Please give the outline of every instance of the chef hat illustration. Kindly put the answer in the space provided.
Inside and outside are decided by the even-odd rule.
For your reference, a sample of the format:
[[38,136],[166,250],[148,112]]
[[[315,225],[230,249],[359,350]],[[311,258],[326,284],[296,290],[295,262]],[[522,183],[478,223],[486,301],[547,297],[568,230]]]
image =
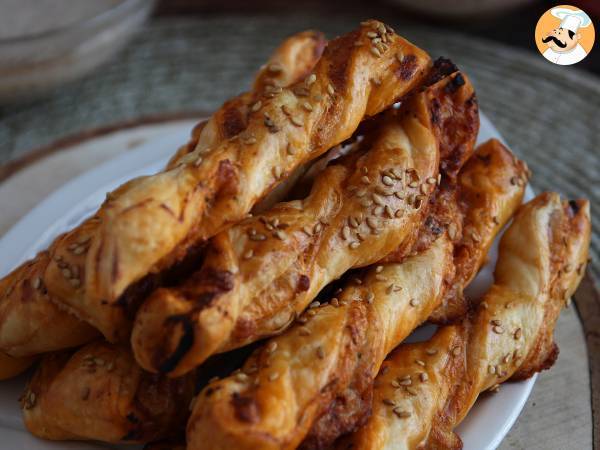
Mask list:
[[591,19],[584,11],[580,10],[572,10],[570,9],[557,7],[551,10],[551,14],[557,18],[561,19],[560,27],[564,29],[569,30],[576,33],[580,27],[585,28],[591,24]]

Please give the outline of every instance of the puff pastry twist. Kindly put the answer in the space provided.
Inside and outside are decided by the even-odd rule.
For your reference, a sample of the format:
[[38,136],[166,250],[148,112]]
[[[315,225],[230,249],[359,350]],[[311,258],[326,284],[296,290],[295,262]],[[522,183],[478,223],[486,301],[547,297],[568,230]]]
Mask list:
[[558,315],[582,278],[587,260],[590,235],[589,205],[587,201],[561,202],[558,194],[544,193],[521,208],[501,241],[494,284],[483,298],[476,311],[461,324],[441,328],[430,341],[416,344],[400,345],[383,365],[376,382],[373,403],[373,414],[364,427],[338,444],[338,449],[410,449],[423,448],[462,449],[462,442],[453,430],[464,418],[482,391],[498,389],[500,383],[510,379],[523,379],[552,366],[558,354],[558,349],[552,337]]

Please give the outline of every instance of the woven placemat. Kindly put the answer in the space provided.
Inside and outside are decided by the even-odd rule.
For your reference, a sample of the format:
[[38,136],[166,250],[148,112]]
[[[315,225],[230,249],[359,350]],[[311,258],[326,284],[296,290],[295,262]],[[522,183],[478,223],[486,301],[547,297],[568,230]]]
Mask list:
[[[185,19],[162,19],[149,24],[117,58],[94,75],[60,90],[43,100],[25,106],[0,108],[0,163],[23,157],[33,149],[82,130],[151,115],[215,110],[224,99],[247,88],[255,70],[284,36],[306,28],[318,28],[332,37],[354,27],[365,16],[341,13],[334,16],[293,14],[285,17],[260,16],[220,17]],[[498,128],[516,153],[528,162],[534,173],[532,183],[535,191],[556,190],[569,197],[588,197],[592,203],[592,213],[595,224],[600,220],[600,127],[596,126],[600,100],[600,80],[573,67],[554,66],[538,55],[434,28],[401,23],[397,18],[384,17],[396,30],[435,56],[442,55],[452,58],[473,79],[482,108]],[[575,372],[589,370],[572,352],[559,359],[577,370],[554,370],[543,376],[553,378],[551,389],[538,383],[522,417],[504,442],[501,448],[589,448],[591,444],[591,419],[589,415],[589,390],[576,398],[566,398],[558,393],[581,381]],[[593,232],[591,273],[597,281],[600,274],[600,234]],[[581,333],[581,328],[558,325],[558,343]]]

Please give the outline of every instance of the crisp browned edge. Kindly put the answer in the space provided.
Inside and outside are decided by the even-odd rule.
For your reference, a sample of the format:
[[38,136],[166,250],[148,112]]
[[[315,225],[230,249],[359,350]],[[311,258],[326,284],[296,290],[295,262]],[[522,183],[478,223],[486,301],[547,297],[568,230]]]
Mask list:
[[[89,129],[58,139],[51,143],[37,148],[28,152],[24,156],[8,162],[0,166],[0,184],[21,170],[41,160],[46,157],[61,151],[66,150],[85,141],[115,132],[140,126],[170,122],[180,120],[207,117],[206,111],[180,111],[180,112],[143,116],[135,119],[118,122],[104,126]],[[177,150],[173,148],[173,153]]]
[[591,275],[589,268],[573,297],[576,306],[582,323],[586,341],[589,364],[591,392],[592,424],[593,426],[593,449],[600,450],[600,356],[594,357],[594,355],[600,355],[600,292]]

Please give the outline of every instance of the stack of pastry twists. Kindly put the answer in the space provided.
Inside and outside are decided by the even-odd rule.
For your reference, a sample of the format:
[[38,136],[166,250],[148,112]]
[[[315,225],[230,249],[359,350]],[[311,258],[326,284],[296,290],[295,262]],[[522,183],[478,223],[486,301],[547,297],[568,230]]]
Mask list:
[[338,449],[378,449],[461,448],[463,444],[453,430],[464,418],[481,392],[497,389],[499,384],[509,379],[523,379],[552,366],[558,354],[552,335],[560,311],[575,290],[583,275],[587,259],[590,236],[589,204],[584,200],[561,202],[558,194],[544,193],[521,208],[500,243],[499,257],[495,272],[495,283],[483,298],[476,311],[461,324],[441,328],[429,342],[399,346],[384,364],[376,381],[372,416],[364,427],[339,443]]
[[[314,159],[351,136],[364,118],[374,115],[390,106],[419,83],[430,63],[427,55],[377,21],[369,21],[356,30],[330,42],[310,75],[303,81],[275,91],[251,106],[246,129],[234,139],[225,141],[208,149],[198,148],[183,157],[175,167],[157,174],[132,180],[111,193],[97,214],[98,223],[94,233],[76,239],[87,239],[82,252],[84,278],[75,292],[53,259],[46,270],[45,282],[49,290],[58,292],[67,287],[70,295],[61,296],[60,301],[66,308],[93,325],[110,341],[126,339],[129,333],[128,311],[137,307],[134,300],[152,278],[180,262],[202,242],[227,226],[243,218],[256,203],[300,165]],[[372,32],[378,35],[380,50],[370,44]],[[59,244],[61,254],[70,251]]]
[[[315,297],[322,288],[352,268],[372,264],[402,244],[421,223],[427,202],[437,183],[439,152],[425,93],[418,93],[400,111],[391,110],[377,120],[377,126],[366,135],[363,147],[319,175],[307,199],[280,204],[264,214],[252,217],[217,235],[211,240],[202,268],[182,285],[154,292],[138,311],[132,334],[132,345],[138,361],[145,369],[177,376],[195,367],[216,351],[234,348],[272,334],[286,327]],[[438,82],[444,86],[452,85],[455,74]],[[436,84],[431,90],[444,90]]]
[[[510,183],[513,178],[526,179],[526,168],[497,141],[490,141],[479,150],[460,174],[458,184],[447,189],[456,191],[457,196],[442,195],[431,209],[451,212],[433,219],[440,221],[448,219],[441,232],[425,230],[425,234],[434,233],[436,237],[428,248],[402,262],[388,262],[370,270],[358,284],[351,283],[327,304],[309,309],[299,324],[269,342],[246,362],[241,373],[213,383],[201,393],[195,403],[187,429],[188,448],[212,448],[267,449],[295,448],[303,441],[306,448],[324,448],[340,435],[353,429],[368,415],[371,384],[385,356],[432,313],[453,281],[473,276],[481,263],[479,252],[473,252],[473,263],[455,265],[453,261],[453,242],[461,241],[461,245],[474,246],[470,235],[460,239],[462,217],[473,218],[473,212],[469,200],[476,192],[486,204],[493,206],[496,216],[480,215],[478,220],[491,223],[482,227],[484,243],[492,239],[521,202],[525,183]],[[471,182],[484,177],[489,180],[484,188]],[[454,198],[455,208],[445,203]]]
[[[95,216],[68,233],[56,239],[47,251],[40,252],[34,259],[25,263],[0,280],[0,349],[13,357],[28,357],[20,362],[7,356],[0,365],[7,376],[25,367],[24,361],[31,361],[30,356],[83,344],[99,334],[93,327],[80,320],[63,307],[62,299],[78,295],[85,275],[85,254],[90,243],[90,237],[97,232],[101,218]],[[206,124],[202,123],[194,129],[193,137],[187,145],[183,147],[171,161],[170,166],[175,167],[180,159],[195,148],[206,150],[231,137],[245,127],[247,110],[253,99],[258,98],[265,89],[274,83],[286,85],[302,79],[311,71],[322,52],[325,42],[323,36],[318,32],[306,31],[294,35],[284,41],[275,51],[267,64],[257,75],[253,90],[225,103],[210,119]],[[49,282],[50,277],[58,277],[62,282]],[[52,261],[53,270],[47,270]],[[273,73],[274,63],[278,71]]]
[[[357,29],[326,44],[320,32],[303,32],[286,39],[256,76],[252,90],[227,101],[208,121],[197,124],[188,142],[178,150],[161,173],[132,180],[112,192],[95,215],[55,240],[47,249],[0,280],[0,378],[15,375],[44,353],[21,399],[25,424],[33,435],[52,440],[97,440],[114,443],[153,443],[150,448],[226,449],[361,448],[458,448],[462,444],[453,431],[482,392],[506,380],[523,378],[551,365],[557,353],[551,334],[561,307],[582,277],[589,243],[589,206],[585,201],[561,202],[556,194],[544,194],[521,209],[502,240],[495,284],[480,303],[467,301],[463,292],[478,272],[495,237],[519,208],[529,175],[528,168],[495,139],[474,150],[479,124],[477,100],[470,80],[445,58],[431,64],[429,56],[379,21],[368,20]],[[428,343],[402,346],[402,340],[426,320],[445,325]]]

